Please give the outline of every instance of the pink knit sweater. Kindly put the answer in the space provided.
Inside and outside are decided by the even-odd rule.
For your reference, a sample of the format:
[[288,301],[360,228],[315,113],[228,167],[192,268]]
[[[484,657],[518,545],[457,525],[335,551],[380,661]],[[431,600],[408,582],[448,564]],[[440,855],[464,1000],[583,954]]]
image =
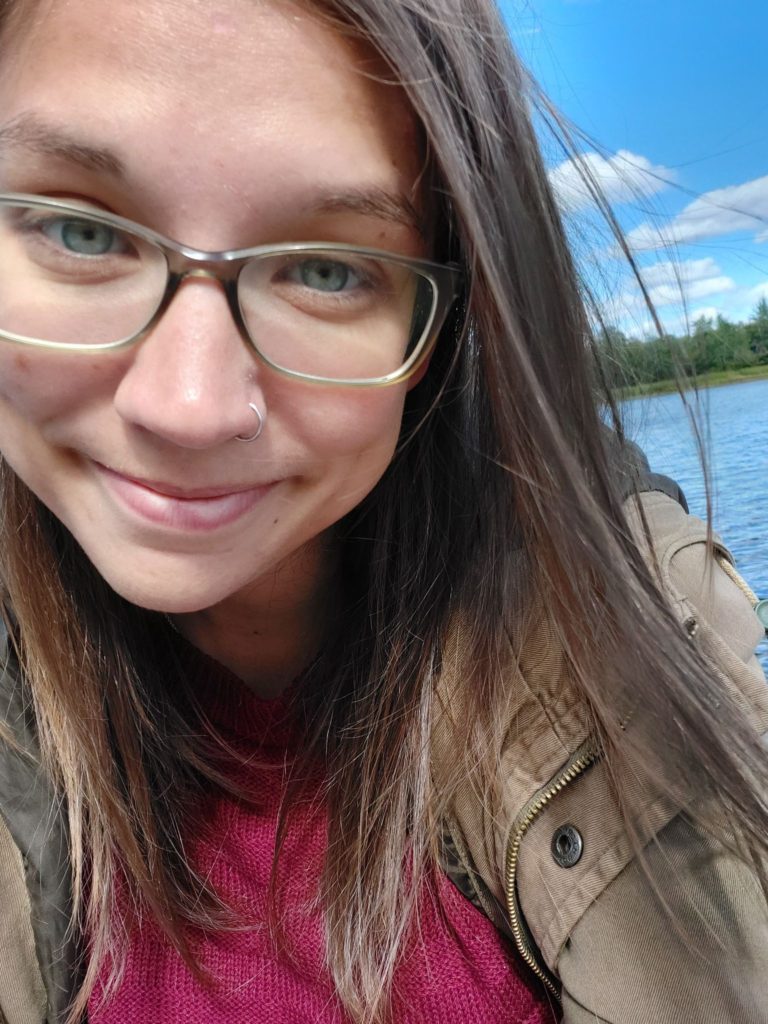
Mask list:
[[[323,917],[314,903],[326,845],[324,812],[320,806],[298,810],[284,846],[279,876],[282,916],[291,949],[277,953],[263,925],[278,813],[283,792],[283,767],[292,739],[283,701],[260,701],[229,677],[215,693],[213,714],[226,738],[243,752],[258,752],[250,766],[238,770],[238,780],[258,796],[257,809],[220,796],[205,805],[192,851],[199,866],[218,892],[253,925],[240,931],[200,936],[196,945],[215,982],[207,987],[197,982],[151,923],[144,923],[131,937],[126,972],[117,993],[105,1002],[100,984],[89,1002],[90,1024],[331,1024],[348,1024],[323,961]],[[424,893],[420,928],[414,934],[395,976],[392,1024],[554,1024],[556,1018],[549,1002],[486,919],[441,875],[432,895]]]

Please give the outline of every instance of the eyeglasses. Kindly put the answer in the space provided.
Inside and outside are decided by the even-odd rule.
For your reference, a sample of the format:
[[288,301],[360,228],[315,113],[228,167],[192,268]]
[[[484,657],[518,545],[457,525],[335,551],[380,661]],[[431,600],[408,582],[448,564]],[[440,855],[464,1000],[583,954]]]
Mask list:
[[427,356],[457,294],[460,280],[459,268],[344,244],[296,243],[214,252],[189,248],[126,219],[71,202],[20,194],[0,194],[0,339],[40,348],[77,352],[114,351],[145,338],[161,318],[185,277],[209,277],[221,282],[236,326],[261,360],[280,373],[303,380],[350,386],[377,386],[400,382],[415,372]]

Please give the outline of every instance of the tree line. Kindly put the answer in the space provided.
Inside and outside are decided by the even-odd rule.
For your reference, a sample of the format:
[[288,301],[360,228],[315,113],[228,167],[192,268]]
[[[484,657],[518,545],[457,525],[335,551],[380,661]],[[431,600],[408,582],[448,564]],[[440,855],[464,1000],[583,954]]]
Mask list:
[[603,326],[598,337],[598,350],[606,382],[612,388],[624,388],[636,385],[651,385],[675,379],[681,374],[701,376],[714,372],[736,370],[768,364],[768,299],[762,298],[756,307],[751,318],[745,323],[734,323],[721,316],[711,318],[703,316],[696,320],[690,334],[682,336],[666,334],[647,341],[631,338],[615,327]]

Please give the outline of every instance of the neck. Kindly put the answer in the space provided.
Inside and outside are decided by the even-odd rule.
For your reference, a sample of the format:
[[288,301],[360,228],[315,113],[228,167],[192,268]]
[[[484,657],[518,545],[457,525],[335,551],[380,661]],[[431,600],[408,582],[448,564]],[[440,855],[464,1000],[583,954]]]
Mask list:
[[340,593],[338,563],[335,550],[327,543],[296,554],[268,576],[253,583],[245,590],[212,607],[200,611],[172,616],[172,623],[188,641],[238,676],[263,700],[281,694],[312,661],[322,648],[337,619]]

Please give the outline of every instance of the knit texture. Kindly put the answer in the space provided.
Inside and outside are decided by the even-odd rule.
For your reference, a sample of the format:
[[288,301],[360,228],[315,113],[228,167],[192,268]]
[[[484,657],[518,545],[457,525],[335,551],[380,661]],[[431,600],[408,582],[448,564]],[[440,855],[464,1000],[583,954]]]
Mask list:
[[[118,991],[107,1001],[99,984],[89,1002],[90,1024],[183,1024],[261,1024],[349,1024],[324,965],[323,919],[316,900],[326,843],[326,816],[318,799],[296,809],[281,855],[279,877],[280,911],[291,948],[277,952],[264,924],[279,810],[285,787],[285,765],[292,752],[293,736],[285,700],[260,701],[235,679],[220,679],[210,701],[211,715],[228,741],[238,750],[253,757],[233,774],[257,797],[254,806],[218,794],[201,808],[200,824],[190,848],[200,870],[248,925],[240,930],[197,936],[195,946],[214,981],[208,985],[198,983],[151,922],[145,922],[131,934],[126,970]],[[422,900],[420,920],[396,974],[392,1004],[392,1024],[554,1024],[556,1017],[545,994],[540,991],[491,924],[442,874]],[[316,778],[315,790],[319,793],[322,779]]]

